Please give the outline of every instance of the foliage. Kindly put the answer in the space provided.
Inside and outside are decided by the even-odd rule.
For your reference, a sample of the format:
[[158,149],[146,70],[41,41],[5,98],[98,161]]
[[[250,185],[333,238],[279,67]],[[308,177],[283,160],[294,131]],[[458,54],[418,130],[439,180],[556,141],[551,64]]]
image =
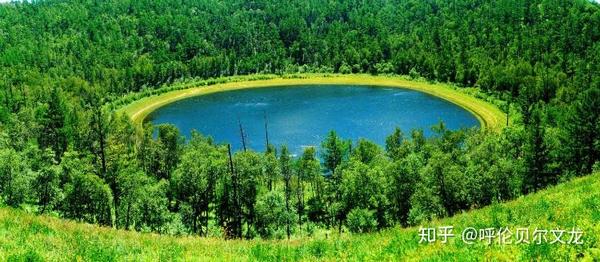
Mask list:
[[537,228],[561,228],[575,226],[583,231],[583,245],[539,245],[534,243],[503,245],[478,243],[471,245],[464,244],[459,234],[446,244],[419,244],[418,227],[389,229],[374,233],[346,235],[326,235],[320,234],[306,238],[299,238],[292,241],[282,240],[267,240],[231,241],[218,238],[192,237],[181,238],[165,235],[149,234],[85,225],[48,216],[37,216],[18,209],[0,208],[0,229],[7,240],[0,248],[0,256],[6,260],[33,257],[50,261],[80,259],[91,261],[124,260],[134,257],[139,260],[229,260],[233,257],[240,261],[277,261],[284,260],[301,261],[305,260],[324,261],[344,259],[350,261],[373,261],[407,259],[442,261],[451,260],[477,260],[483,257],[493,260],[532,260],[593,259],[597,257],[600,217],[597,210],[600,205],[600,192],[594,190],[600,186],[600,173],[576,179],[506,203],[497,204],[477,210],[473,210],[456,216],[426,223],[422,227],[454,226],[453,233],[458,234],[467,227],[506,227],[513,228],[529,226],[530,230]]
[[[599,129],[600,7],[588,1],[531,0],[471,1],[288,1],[74,1],[50,0],[0,4],[0,169],[0,200],[3,204],[81,221],[131,230],[165,233],[187,233],[205,236],[216,232],[227,238],[282,237],[283,233],[290,239],[308,232],[336,229],[340,233],[347,229],[358,232],[424,223],[473,209],[508,201],[593,171],[600,159]],[[505,128],[497,132],[474,130],[451,131],[440,122],[431,131],[397,129],[386,140],[385,149],[367,140],[347,141],[331,130],[319,148],[308,148],[300,158],[291,157],[285,146],[277,152],[271,144],[266,152],[230,152],[230,147],[196,133],[187,141],[174,125],[133,124],[125,114],[115,114],[112,110],[139,98],[188,87],[247,80],[306,77],[301,73],[340,73],[401,74],[427,81],[450,82],[476,91],[478,97],[502,105],[508,114]],[[109,260],[119,254],[86,247]],[[37,258],[33,250],[20,250],[22,258]],[[251,247],[261,253],[261,245]]]
[[112,194],[110,188],[97,176],[93,174],[75,174],[70,182],[65,185],[65,199],[61,207],[65,217],[87,222],[90,223],[97,223],[103,225],[112,225]]
[[351,232],[358,233],[362,233],[369,232],[375,230],[377,226],[377,222],[372,211],[365,209],[358,208],[354,208],[349,212],[347,220],[348,228]]
[[294,221],[294,214],[290,211],[286,210],[285,199],[283,195],[277,192],[270,192],[263,195],[257,200],[256,209],[257,216],[256,221],[257,232],[264,238],[283,238],[285,235],[285,229],[289,221]]
[[11,149],[0,149],[0,195],[4,203],[10,206],[16,207],[26,201],[30,194],[29,187],[31,180],[31,172],[25,164],[27,164],[18,153]]

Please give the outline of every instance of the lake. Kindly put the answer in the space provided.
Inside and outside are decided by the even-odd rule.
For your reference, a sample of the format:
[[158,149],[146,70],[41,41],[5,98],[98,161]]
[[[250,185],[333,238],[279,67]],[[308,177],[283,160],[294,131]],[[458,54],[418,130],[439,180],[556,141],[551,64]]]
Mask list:
[[300,154],[305,146],[319,146],[328,132],[333,129],[344,139],[366,138],[383,146],[386,138],[392,133],[395,127],[399,127],[408,135],[411,129],[422,128],[427,136],[431,135],[430,127],[443,121],[450,130],[481,125],[476,117],[466,110],[452,103],[428,94],[407,89],[386,87],[343,85],[301,85],[290,87],[270,87],[221,92],[189,98],[172,103],[158,109],[149,115],[147,119],[155,124],[170,123],[178,127],[184,136],[189,137],[193,129],[212,137],[219,143],[231,143],[234,150],[242,149],[240,123],[245,134],[247,147],[259,151],[265,150],[265,115],[266,117],[270,143],[278,146],[286,144],[293,154]]

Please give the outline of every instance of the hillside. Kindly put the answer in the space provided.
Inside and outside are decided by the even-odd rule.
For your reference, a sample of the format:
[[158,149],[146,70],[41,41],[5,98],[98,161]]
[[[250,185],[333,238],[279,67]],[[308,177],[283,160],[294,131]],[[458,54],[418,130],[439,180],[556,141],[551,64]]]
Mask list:
[[[430,226],[454,226],[457,233],[466,227],[484,228],[491,227],[505,227],[514,228],[528,226],[532,230],[536,227],[547,229],[578,227],[584,232],[581,245],[537,244],[488,245],[481,242],[468,246],[459,239],[450,240],[448,244],[419,244],[418,228],[399,229],[395,228],[372,234],[356,235],[345,235],[328,239],[306,239],[287,241],[226,241],[219,239],[164,236],[123,231],[72,222],[44,216],[37,216],[9,208],[0,208],[0,260],[84,260],[106,261],[119,260],[226,260],[230,261],[281,260],[365,260],[376,261],[405,259],[443,261],[460,259],[464,261],[468,260],[493,259],[501,261],[528,260],[590,260],[600,258],[600,172],[590,176],[576,179],[507,203],[497,204],[434,222]],[[548,234],[548,241],[553,237]]]
[[[102,1],[38,0],[0,4],[0,260],[264,260],[393,260],[403,258],[430,260],[571,260],[599,258],[600,75],[600,4],[587,0],[307,0],[278,1],[264,0],[130,0]],[[434,226],[454,226],[455,235],[471,226],[487,234],[501,227],[544,229],[548,239],[579,227],[585,232],[582,245],[545,244],[486,246],[482,241],[471,245],[455,239],[449,243],[419,244],[419,226],[432,221]],[[416,100],[402,94],[338,93],[342,88],[320,96],[321,90],[275,99],[280,108],[260,97],[277,98],[263,91],[286,93],[282,86],[307,85],[350,86],[405,87],[437,100]],[[179,120],[152,118],[177,103],[189,103],[189,108],[210,108],[198,100],[234,94],[219,91],[241,92],[241,99],[211,101],[210,111],[180,111]],[[448,101],[463,108],[447,107],[435,107],[435,103]],[[180,123],[211,124],[215,130]],[[358,131],[377,131],[371,137]],[[370,105],[359,102],[376,97]],[[255,101],[239,103],[256,95]]]

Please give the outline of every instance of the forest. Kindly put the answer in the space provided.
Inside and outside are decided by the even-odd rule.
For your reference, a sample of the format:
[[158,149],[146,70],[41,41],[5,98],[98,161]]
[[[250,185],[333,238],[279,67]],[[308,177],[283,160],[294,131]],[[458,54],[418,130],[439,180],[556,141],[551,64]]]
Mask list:
[[[291,238],[320,231],[363,233],[395,226],[409,226],[516,198],[600,169],[600,5],[586,0],[379,0],[295,1],[138,0],[76,1],[50,0],[0,4],[0,204],[33,212],[122,229],[165,234],[207,236],[229,238]],[[269,145],[266,152],[232,151],[229,145],[215,143],[211,138],[196,132],[187,140],[173,125],[138,125],[106,105],[130,94],[163,88],[181,81],[256,74],[284,75],[304,73],[398,75],[474,88],[497,99],[512,121],[499,132],[475,129],[451,131],[442,123],[431,128],[436,135],[427,138],[421,130],[397,130],[387,137],[384,148],[368,140],[350,141],[331,131],[318,148],[307,148],[300,157],[291,157],[285,145]]]

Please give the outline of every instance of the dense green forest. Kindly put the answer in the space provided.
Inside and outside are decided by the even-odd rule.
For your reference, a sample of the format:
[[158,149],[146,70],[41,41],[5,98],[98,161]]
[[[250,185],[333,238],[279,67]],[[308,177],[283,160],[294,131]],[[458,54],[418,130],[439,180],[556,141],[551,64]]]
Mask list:
[[[406,226],[503,201],[600,169],[600,5],[584,0],[525,0],[287,1],[48,1],[0,4],[0,203],[38,213],[50,213],[61,217],[132,230],[238,238],[282,238],[326,228],[337,231],[366,232],[397,225]],[[155,89],[181,80],[261,73],[282,75],[308,72],[339,73],[397,74],[477,88],[504,101],[504,108],[514,121],[500,132],[472,130],[448,131],[442,123],[433,128],[435,136],[425,137],[422,130],[397,130],[387,138],[385,148],[365,140],[348,141],[331,131],[320,148],[308,148],[299,158],[290,157],[285,146],[268,148],[267,152],[233,152],[198,133],[186,142],[174,125],[136,127],[127,116],[117,114],[103,106],[129,93]]]

